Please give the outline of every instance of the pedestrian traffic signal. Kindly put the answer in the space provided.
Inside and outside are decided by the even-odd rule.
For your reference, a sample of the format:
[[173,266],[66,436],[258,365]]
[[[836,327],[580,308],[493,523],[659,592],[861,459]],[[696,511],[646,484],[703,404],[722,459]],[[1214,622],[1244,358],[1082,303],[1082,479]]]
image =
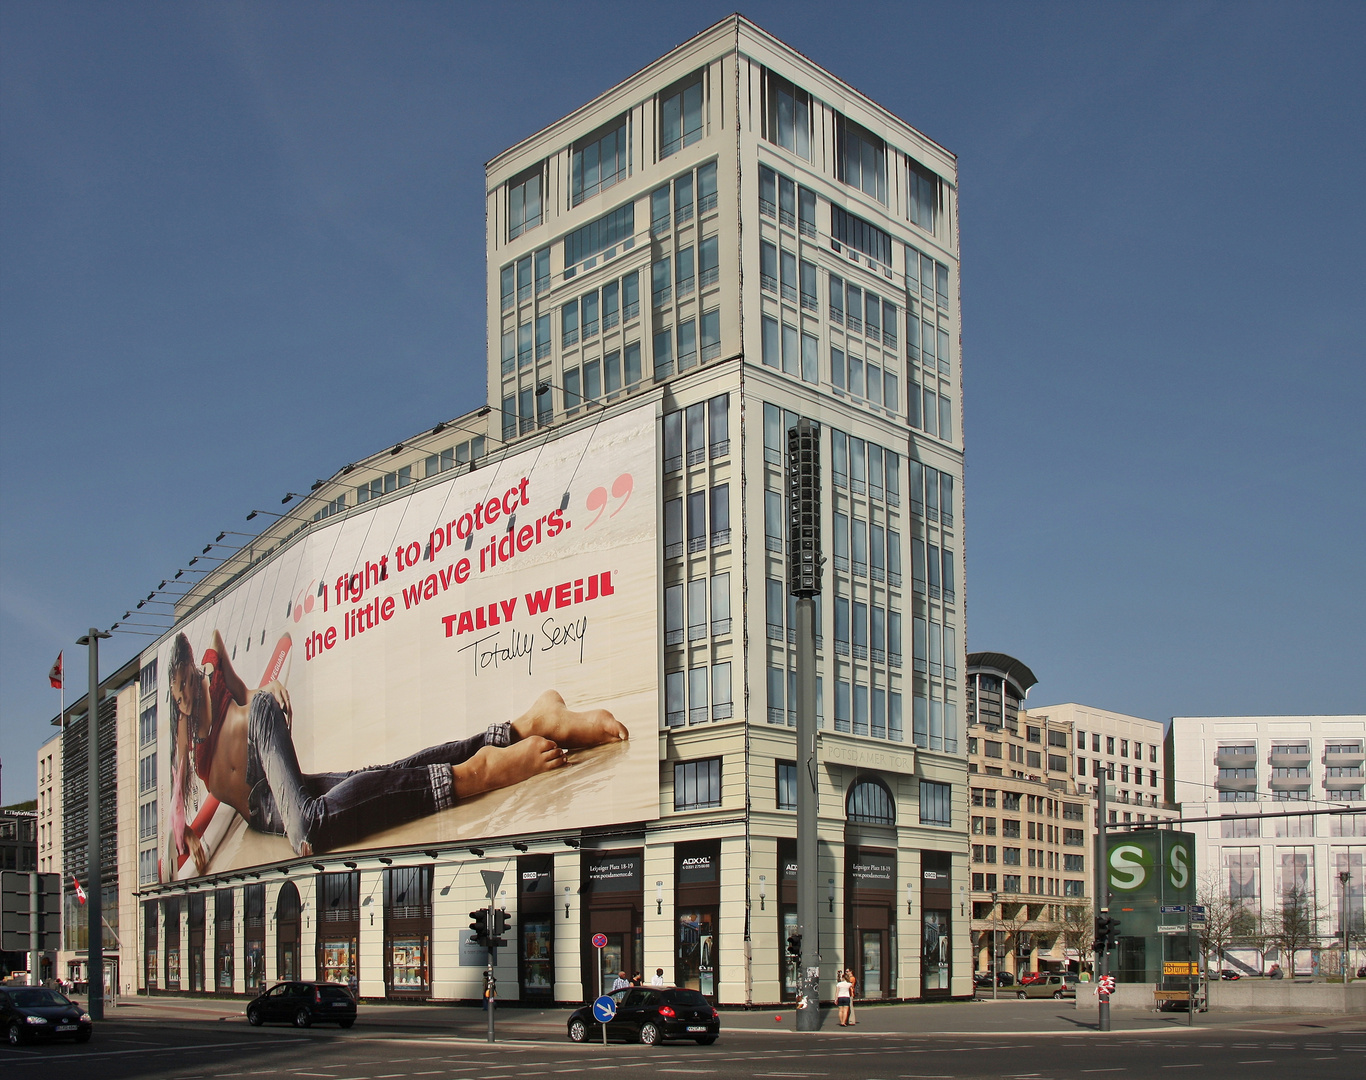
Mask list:
[[507,912],[501,909],[490,909],[489,945],[493,947],[500,947],[508,944],[505,934],[510,926],[510,918]]
[[787,956],[790,962],[796,963],[800,963],[802,955],[802,935],[799,933],[793,933],[787,940]]
[[484,948],[489,946],[489,908],[482,908],[470,912],[470,930],[477,945]]

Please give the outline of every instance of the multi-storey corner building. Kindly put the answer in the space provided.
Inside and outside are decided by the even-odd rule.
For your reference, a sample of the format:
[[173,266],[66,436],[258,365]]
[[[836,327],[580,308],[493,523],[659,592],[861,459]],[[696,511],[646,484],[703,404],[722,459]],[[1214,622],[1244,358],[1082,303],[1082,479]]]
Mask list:
[[[1180,804],[1183,816],[1217,819],[1187,826],[1196,836],[1197,869],[1206,895],[1230,900],[1253,916],[1246,928],[1272,925],[1288,899],[1314,923],[1312,946],[1332,946],[1344,920],[1352,939],[1352,966],[1360,965],[1366,940],[1363,906],[1366,882],[1366,715],[1314,716],[1173,717],[1167,743],[1169,761],[1168,799]],[[1228,953],[1231,964],[1258,972],[1278,956],[1254,931]],[[1314,961],[1309,945],[1293,959],[1299,971],[1309,973]],[[1281,968],[1289,969],[1292,958],[1280,956]]]
[[[147,651],[119,697],[120,880],[137,880],[137,913],[124,913],[124,942],[136,942],[139,990],[246,993],[295,974],[354,981],[363,997],[476,999],[485,955],[471,944],[468,913],[492,895],[512,920],[497,972],[500,998],[579,1001],[595,992],[598,967],[654,973],[728,1003],[779,1002],[794,990],[783,944],[795,927],[797,873],[817,874],[825,901],[817,928],[827,998],[837,969],[852,966],[867,997],[928,998],[970,994],[961,409],[956,160],[944,148],[751,23],[732,16],[487,164],[488,405],[346,465],[240,548],[218,536],[220,563],[177,593],[177,626]],[[170,671],[190,655],[206,675],[228,660],[253,704],[278,681],[294,699],[291,741],[303,769],[347,770],[398,758],[469,723],[502,741],[502,686],[525,709],[547,662],[566,701],[603,700],[631,730],[627,747],[571,752],[568,771],[468,804],[438,765],[421,787],[428,817],[346,839],[300,842],[299,823],[276,818],[258,780],[244,809],[213,778],[212,751],[183,743],[186,699]],[[818,616],[820,863],[796,867],[795,624],[785,582],[785,432],[801,416],[820,424],[826,569]],[[576,644],[581,664],[519,651],[529,634],[561,658]],[[328,667],[382,637],[394,642],[353,667]],[[517,581],[523,565],[546,577],[486,595],[483,581]]]
[[1024,700],[1037,678],[1022,661],[1001,653],[972,653],[967,656],[967,745],[970,792],[971,888],[973,911],[974,962],[978,971],[992,971],[994,943],[997,970],[1019,975],[1028,971],[1077,969],[1084,960],[1090,932],[1088,854],[1091,849],[1086,799],[1072,780],[1073,723],[1023,709]]
[[1110,825],[1171,820],[1177,812],[1167,800],[1163,723],[1076,703],[1031,708],[1030,715],[1072,725],[1073,733],[1075,780],[1078,793],[1090,795],[1093,803],[1098,801],[1097,785],[1104,776],[1113,789],[1107,808]]

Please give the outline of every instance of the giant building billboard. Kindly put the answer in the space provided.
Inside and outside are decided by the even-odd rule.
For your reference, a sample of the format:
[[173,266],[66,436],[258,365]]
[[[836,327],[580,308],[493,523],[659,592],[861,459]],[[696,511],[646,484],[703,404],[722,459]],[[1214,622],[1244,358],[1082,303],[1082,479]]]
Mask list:
[[477,841],[481,838],[651,819],[658,815],[657,567],[654,416],[644,408],[318,524],[184,622],[155,649],[166,695],[161,745],[170,749],[160,780],[165,829],[160,872],[164,881],[329,853]]

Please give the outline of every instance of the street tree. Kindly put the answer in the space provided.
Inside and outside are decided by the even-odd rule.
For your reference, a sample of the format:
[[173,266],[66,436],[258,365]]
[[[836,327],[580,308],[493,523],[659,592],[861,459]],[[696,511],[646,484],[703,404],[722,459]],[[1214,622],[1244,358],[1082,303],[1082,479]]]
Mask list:
[[1284,958],[1283,964],[1287,969],[1286,974],[1293,979],[1295,972],[1295,957],[1299,951],[1313,946],[1318,940],[1321,911],[1315,895],[1307,889],[1297,886],[1282,894],[1280,907],[1265,920],[1268,939],[1278,950]]
[[1230,898],[1217,879],[1212,876],[1205,879],[1198,890],[1198,903],[1205,908],[1205,922],[1197,925],[1201,949],[1208,959],[1212,956],[1217,968],[1222,969],[1226,950],[1235,943],[1248,941],[1254,934],[1257,920],[1253,913],[1240,901]]
[[1089,966],[1095,934],[1094,917],[1090,904],[1069,904],[1063,906],[1060,922],[1056,925],[1062,941],[1065,959],[1070,952],[1076,955],[1079,970]]

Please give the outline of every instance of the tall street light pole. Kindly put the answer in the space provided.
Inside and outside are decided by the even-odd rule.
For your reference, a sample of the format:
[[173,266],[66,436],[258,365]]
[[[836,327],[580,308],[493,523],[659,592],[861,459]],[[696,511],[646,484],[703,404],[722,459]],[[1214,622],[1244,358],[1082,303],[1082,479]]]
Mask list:
[[76,642],[88,647],[87,745],[87,768],[88,868],[87,896],[88,942],[87,975],[88,998],[87,1011],[93,1020],[100,1021],[104,1016],[102,931],[103,927],[100,837],[99,746],[98,725],[99,702],[98,698],[99,680],[98,641],[112,636],[93,627]]
[[817,880],[819,788],[816,711],[817,704],[815,598],[821,591],[822,563],[820,525],[820,500],[819,427],[804,417],[788,430],[788,455],[787,468],[789,532],[788,577],[789,593],[796,598],[797,828],[797,917],[800,952],[798,957],[796,1031],[819,1031],[820,954]]

